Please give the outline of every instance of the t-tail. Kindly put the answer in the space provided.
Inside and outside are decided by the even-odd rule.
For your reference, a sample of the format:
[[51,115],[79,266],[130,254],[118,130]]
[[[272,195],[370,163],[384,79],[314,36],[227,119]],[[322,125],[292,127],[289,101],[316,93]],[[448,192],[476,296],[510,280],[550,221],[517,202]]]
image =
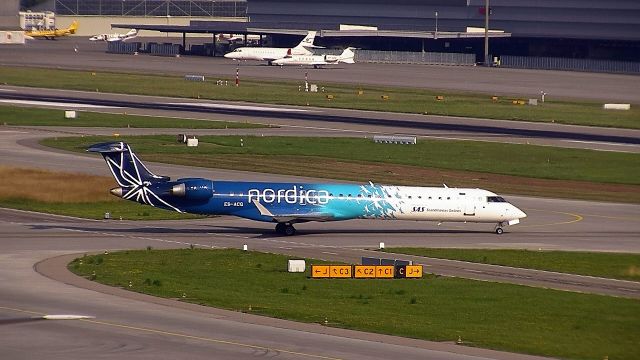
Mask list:
[[341,55],[339,55],[338,62],[351,64],[355,63],[354,60],[355,52],[354,54],[353,49],[355,48],[349,47],[343,51]]
[[91,145],[86,151],[100,153],[104,158],[111,172],[119,186],[110,190],[113,195],[143,204],[179,212],[191,211],[197,213],[197,207],[208,202],[212,195],[212,182],[209,180],[196,178],[180,179],[173,181],[167,176],[159,176],[152,173],[139,159],[128,144],[123,142],[109,142]]
[[155,175],[147,168],[133,152],[128,144],[121,142],[108,142],[104,143],[95,144],[88,148],[87,151],[100,153],[104,158],[107,164],[118,184],[124,188],[140,186],[156,182],[163,182],[171,180],[168,177]]

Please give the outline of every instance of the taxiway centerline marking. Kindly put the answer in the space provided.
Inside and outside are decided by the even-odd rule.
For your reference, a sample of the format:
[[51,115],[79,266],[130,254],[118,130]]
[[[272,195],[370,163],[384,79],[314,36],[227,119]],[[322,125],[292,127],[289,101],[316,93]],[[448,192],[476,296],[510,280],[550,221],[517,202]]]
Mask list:
[[[306,353],[282,349],[244,343],[234,341],[211,338],[155,329],[142,327],[97,320],[83,319],[79,319],[78,321],[119,328],[157,334],[188,339],[220,344],[235,346],[253,349],[262,350],[269,352],[276,352],[305,357],[310,358],[333,360],[342,360],[339,358],[326,356]],[[0,306],[1,309],[43,316],[47,314],[45,314],[33,311],[15,308]]]

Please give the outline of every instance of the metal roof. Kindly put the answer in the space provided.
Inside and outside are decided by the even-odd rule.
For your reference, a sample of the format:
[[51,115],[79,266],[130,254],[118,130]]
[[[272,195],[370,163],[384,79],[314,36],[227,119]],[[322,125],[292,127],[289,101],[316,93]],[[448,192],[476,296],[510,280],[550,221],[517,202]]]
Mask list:
[[[261,35],[305,35],[309,30],[305,28],[304,24],[296,24],[300,26],[298,28],[292,27],[285,28],[279,27],[275,23],[227,22],[201,21],[192,21],[190,25],[159,25],[137,24],[111,24],[111,28],[134,28],[140,30],[145,30],[174,33],[192,33],[217,34],[224,33]],[[484,32],[461,32],[390,30],[344,30],[318,29],[318,37],[382,37],[436,39],[441,38],[453,39],[458,38],[473,38],[484,37]],[[489,32],[489,37],[510,37],[511,33],[497,32]],[[336,24],[331,24],[327,23],[327,28],[337,28]],[[283,25],[290,26],[294,24],[288,23]]]

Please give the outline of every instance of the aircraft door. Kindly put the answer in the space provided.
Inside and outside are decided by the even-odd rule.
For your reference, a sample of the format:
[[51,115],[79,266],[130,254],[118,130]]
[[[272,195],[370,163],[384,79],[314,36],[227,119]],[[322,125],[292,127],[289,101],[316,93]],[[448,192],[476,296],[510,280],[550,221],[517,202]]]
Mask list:
[[476,204],[477,204],[474,198],[470,196],[465,197],[464,206],[464,213],[462,213],[466,216],[474,216],[476,212]]

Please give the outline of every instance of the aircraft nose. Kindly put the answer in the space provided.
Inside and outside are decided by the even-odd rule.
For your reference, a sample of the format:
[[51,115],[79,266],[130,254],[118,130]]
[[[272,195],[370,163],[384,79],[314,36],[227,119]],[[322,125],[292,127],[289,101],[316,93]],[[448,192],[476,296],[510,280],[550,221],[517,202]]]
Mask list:
[[527,214],[521,210],[514,206],[515,214],[518,219],[524,218],[527,217]]

